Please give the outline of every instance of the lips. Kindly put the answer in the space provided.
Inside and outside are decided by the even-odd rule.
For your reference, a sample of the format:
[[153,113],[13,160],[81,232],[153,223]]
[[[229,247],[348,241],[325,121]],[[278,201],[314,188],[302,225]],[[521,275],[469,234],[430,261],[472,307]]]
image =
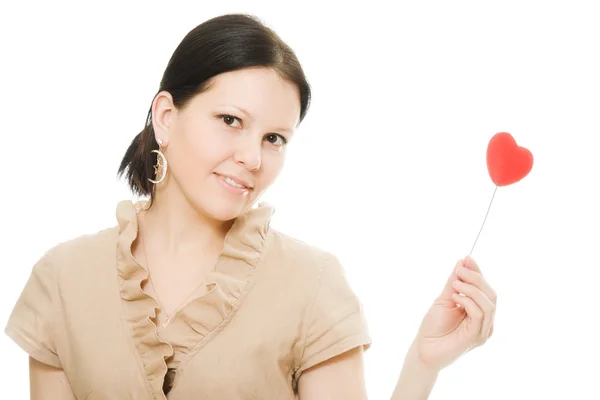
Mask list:
[[244,186],[246,189],[251,190],[253,189],[253,186],[246,181],[240,178],[231,175],[219,174],[217,173],[215,174],[223,178],[228,178],[232,180],[238,184]]

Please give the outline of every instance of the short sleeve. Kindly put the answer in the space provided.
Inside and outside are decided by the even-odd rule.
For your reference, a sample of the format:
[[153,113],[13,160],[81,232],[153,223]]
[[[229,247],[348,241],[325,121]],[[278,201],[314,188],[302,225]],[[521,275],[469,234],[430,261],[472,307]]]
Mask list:
[[345,275],[345,271],[337,258],[328,253],[322,270],[319,287],[311,315],[305,341],[303,354],[296,372],[296,379],[305,370],[331,358],[346,352],[362,345],[365,351],[370,348],[371,342],[366,321],[361,303],[349,284]]
[[57,286],[54,266],[49,259],[49,251],[33,266],[31,274],[12,311],[5,329],[5,333],[33,358],[44,363],[61,369],[61,364],[56,349],[54,337],[56,333],[55,328],[56,309],[55,305]]

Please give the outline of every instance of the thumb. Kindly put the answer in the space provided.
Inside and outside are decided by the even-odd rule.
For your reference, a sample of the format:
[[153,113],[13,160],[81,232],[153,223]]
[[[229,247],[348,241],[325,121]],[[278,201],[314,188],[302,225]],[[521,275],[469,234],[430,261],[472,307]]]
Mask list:
[[440,299],[452,300],[452,294],[456,291],[453,287],[454,281],[458,279],[457,272],[458,267],[463,266],[465,262],[464,259],[459,259],[456,263],[452,272],[448,279],[440,296]]

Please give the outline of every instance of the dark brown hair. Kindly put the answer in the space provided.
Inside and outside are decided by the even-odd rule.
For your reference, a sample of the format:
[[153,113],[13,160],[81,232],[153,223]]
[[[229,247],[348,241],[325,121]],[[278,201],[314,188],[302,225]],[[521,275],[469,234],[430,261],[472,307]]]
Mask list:
[[[271,67],[284,79],[296,85],[300,93],[300,122],[304,119],[310,103],[311,90],[298,59],[293,51],[276,33],[261,22],[257,17],[247,14],[227,14],[207,20],[193,29],[185,36],[172,55],[164,72],[157,94],[165,90],[171,94],[175,106],[179,109],[184,108],[194,96],[208,89],[212,77],[227,72],[252,67]],[[158,156],[150,151],[159,149],[152,124],[152,105],[151,105],[142,131],[133,139],[122,160],[118,172],[119,177],[125,175],[130,188],[135,194],[149,196],[152,204],[155,186],[147,178],[154,178],[154,167]]]

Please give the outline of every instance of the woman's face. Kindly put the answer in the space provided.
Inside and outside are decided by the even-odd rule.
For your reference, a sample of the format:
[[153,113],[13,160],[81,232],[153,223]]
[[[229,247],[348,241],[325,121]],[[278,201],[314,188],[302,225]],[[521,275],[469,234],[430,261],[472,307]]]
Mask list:
[[[298,123],[300,112],[300,99],[298,87],[280,77],[274,70],[267,68],[251,68],[224,73],[214,77],[208,90],[195,96],[184,109],[176,109],[173,105],[171,95],[165,91],[156,96],[153,105],[153,121],[156,137],[163,140],[163,152],[168,162],[167,178],[157,187],[157,193],[165,189],[169,197],[182,195],[196,210],[211,218],[226,221],[233,219],[250,208],[261,195],[275,180],[281,171],[285,160],[287,142],[289,142]],[[235,183],[225,177],[232,177]]]

